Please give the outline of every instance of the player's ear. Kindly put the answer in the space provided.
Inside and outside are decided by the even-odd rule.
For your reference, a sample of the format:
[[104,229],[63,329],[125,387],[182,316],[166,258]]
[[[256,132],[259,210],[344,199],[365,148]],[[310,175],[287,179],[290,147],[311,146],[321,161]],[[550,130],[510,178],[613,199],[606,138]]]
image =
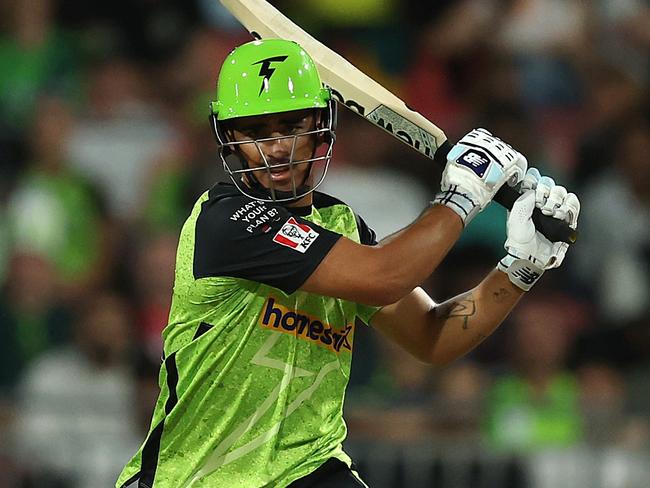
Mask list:
[[[314,113],[314,117],[315,121],[314,126],[317,129],[322,129],[324,125],[323,119],[323,115],[322,110],[315,110]],[[323,143],[324,142],[324,138],[322,133],[318,133],[320,134],[317,134],[317,141],[319,145]]]
[[211,114],[210,119],[213,131],[219,145],[221,145],[224,157],[234,153],[236,151],[226,143],[234,141],[234,134],[232,124],[227,121],[218,121],[216,114]]
[[[326,129],[329,124],[329,108],[321,109],[315,111],[315,125],[316,129]],[[316,135],[317,141],[317,146],[325,143],[329,143],[331,138],[329,133],[325,132],[322,132]]]

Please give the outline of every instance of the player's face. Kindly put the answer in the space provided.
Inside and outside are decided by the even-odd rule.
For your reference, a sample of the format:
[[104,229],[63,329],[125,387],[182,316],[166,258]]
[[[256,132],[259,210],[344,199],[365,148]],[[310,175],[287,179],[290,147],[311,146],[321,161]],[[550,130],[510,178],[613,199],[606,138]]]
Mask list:
[[[233,140],[237,142],[252,140],[257,140],[257,143],[240,144],[238,147],[250,168],[262,168],[254,173],[255,177],[264,187],[282,191],[292,192],[293,184],[297,187],[308,183],[310,163],[288,164],[292,162],[312,159],[316,145],[316,138],[315,134],[299,135],[315,129],[318,115],[311,109],[258,116],[244,117],[234,120],[231,128]],[[272,168],[268,172],[266,162]]]

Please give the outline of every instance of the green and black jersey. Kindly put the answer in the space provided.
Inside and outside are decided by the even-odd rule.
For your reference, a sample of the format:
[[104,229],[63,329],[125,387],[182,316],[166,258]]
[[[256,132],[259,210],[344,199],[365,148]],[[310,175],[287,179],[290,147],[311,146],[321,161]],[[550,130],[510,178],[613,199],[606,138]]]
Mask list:
[[143,445],[121,473],[116,486],[171,487],[283,487],[317,469],[327,459],[333,457],[351,463],[341,447],[347,430],[341,413],[350,370],[356,316],[368,323],[376,308],[328,297],[297,291],[342,235],[369,246],[375,243],[374,233],[343,202],[315,191],[313,206],[296,209],[255,201],[239,193],[233,185],[218,184],[199,198],[180,234],[173,298],[168,327],[163,331],[165,355],[159,378],[161,392],[156,405],[150,431]]

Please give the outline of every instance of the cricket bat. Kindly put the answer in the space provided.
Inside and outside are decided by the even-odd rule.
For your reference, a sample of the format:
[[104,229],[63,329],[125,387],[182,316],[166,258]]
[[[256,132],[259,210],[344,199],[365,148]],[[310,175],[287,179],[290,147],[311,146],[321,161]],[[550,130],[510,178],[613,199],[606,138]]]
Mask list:
[[[314,38],[293,22],[265,0],[219,0],[255,38],[277,38],[295,41],[307,51],[316,64],[322,81],[329,86],[335,99],[339,102],[425,156],[444,166],[447,154],[452,146],[441,129],[419,113],[409,108],[401,99],[357,68],[343,57]],[[543,215],[539,209],[535,209],[533,220],[538,230],[550,240],[554,242],[561,241],[571,244],[577,240],[577,232],[565,222]],[[516,189],[505,184],[495,196],[494,200],[509,209],[520,195]]]

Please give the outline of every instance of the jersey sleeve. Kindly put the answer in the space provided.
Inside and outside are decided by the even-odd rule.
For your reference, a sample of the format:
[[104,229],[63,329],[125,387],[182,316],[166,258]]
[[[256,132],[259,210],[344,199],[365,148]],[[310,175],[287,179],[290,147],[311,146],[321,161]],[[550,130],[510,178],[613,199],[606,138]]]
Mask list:
[[289,294],[297,290],[313,272],[342,235],[323,228],[298,216],[294,216],[283,206],[236,197],[229,197],[215,201],[209,200],[204,203],[196,225],[193,271],[195,279],[207,277],[224,276],[247,279],[275,287]]

